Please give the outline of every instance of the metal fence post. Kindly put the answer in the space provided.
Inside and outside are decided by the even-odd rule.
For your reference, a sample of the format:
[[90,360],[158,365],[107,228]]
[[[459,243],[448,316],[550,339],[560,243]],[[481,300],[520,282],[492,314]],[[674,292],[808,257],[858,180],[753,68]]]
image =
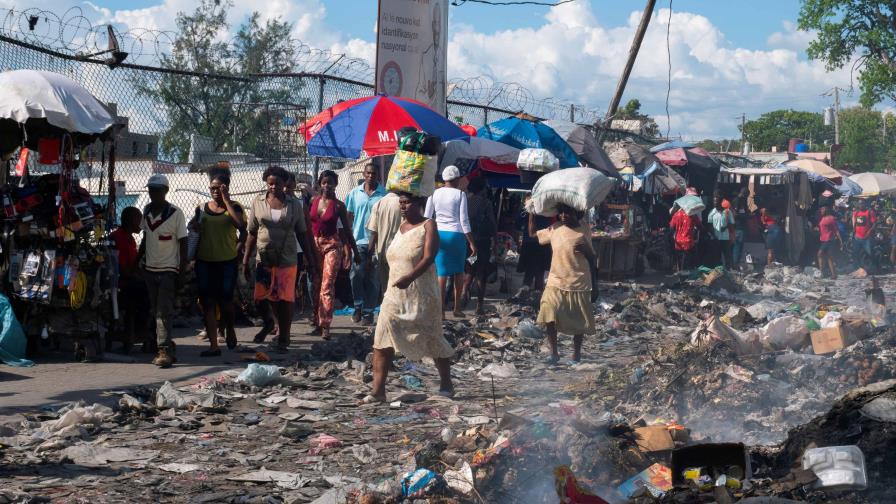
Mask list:
[[[319,113],[323,111],[324,90],[325,80],[322,75],[318,77],[319,88],[318,99],[318,103],[317,110],[315,114]],[[318,179],[320,167],[320,161],[319,157],[315,156],[313,166],[313,175],[312,184],[316,183]]]

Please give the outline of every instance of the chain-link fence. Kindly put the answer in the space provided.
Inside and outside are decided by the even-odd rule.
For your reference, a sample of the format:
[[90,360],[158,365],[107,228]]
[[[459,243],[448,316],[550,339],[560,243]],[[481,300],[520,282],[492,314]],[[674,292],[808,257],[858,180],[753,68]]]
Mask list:
[[[117,138],[116,179],[124,183],[124,194],[119,193],[117,207],[146,204],[145,181],[154,173],[166,173],[171,183],[170,201],[184,208],[191,208],[208,197],[204,169],[224,163],[232,169],[231,191],[237,200],[245,204],[262,189],[262,172],[270,165],[280,165],[297,174],[310,174],[316,169],[341,168],[350,160],[327,159],[316,160],[308,156],[298,125],[317,113],[342,101],[369,95],[374,91],[369,83],[320,74],[294,74],[231,76],[212,75],[125,64],[113,69],[99,62],[83,60],[6,36],[0,36],[0,64],[6,70],[29,69],[52,71],[70,77],[113,108],[124,127]],[[448,106],[448,117],[477,127],[517,112],[451,100]],[[82,171],[82,185],[94,192],[101,186],[101,170]],[[103,163],[101,149],[94,149],[88,156],[98,169]],[[196,100],[171,99],[177,93]]]

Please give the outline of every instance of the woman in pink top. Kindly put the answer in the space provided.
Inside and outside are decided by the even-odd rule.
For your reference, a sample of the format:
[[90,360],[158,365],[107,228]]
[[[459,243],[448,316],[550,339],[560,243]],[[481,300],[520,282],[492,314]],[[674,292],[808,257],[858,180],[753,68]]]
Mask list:
[[[320,335],[326,340],[330,338],[330,328],[334,310],[335,284],[340,268],[345,269],[351,262],[351,255],[358,257],[356,245],[350,230],[351,228],[344,203],[336,198],[335,190],[338,182],[337,175],[331,169],[320,173],[318,180],[320,195],[312,199],[309,209],[312,235],[315,247],[320,259],[321,273],[315,277],[312,298],[313,305],[312,324],[314,328],[311,334]],[[348,258],[344,253],[342,248],[348,244]]]

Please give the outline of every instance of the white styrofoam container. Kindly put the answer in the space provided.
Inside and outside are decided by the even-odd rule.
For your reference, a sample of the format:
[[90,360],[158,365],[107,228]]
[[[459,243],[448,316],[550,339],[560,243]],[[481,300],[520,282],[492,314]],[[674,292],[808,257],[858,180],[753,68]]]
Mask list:
[[804,453],[802,459],[802,466],[804,470],[812,470],[818,478],[814,488],[822,488],[830,490],[862,490],[867,488],[867,477],[863,453],[856,445],[807,449]]

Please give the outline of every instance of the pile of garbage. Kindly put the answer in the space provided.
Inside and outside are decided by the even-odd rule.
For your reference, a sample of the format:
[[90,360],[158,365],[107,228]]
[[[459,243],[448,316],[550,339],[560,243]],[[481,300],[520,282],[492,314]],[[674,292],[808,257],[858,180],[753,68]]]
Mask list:
[[[583,362],[550,363],[543,357],[543,332],[534,324],[538,296],[523,290],[482,318],[444,322],[444,333],[456,350],[453,374],[458,395],[451,400],[437,394],[438,375],[432,365],[396,360],[387,384],[388,404],[359,404],[371,380],[370,331],[341,335],[317,344],[297,362],[270,361],[268,355],[247,366],[186,384],[108,392],[113,405],[71,403],[25,415],[22,422],[0,427],[0,503],[66,499],[176,502],[343,503],[431,502],[446,503],[501,502],[556,503],[559,495],[571,503],[636,502],[823,502],[835,493],[843,503],[877,502],[896,483],[886,470],[896,461],[890,446],[896,405],[896,334],[888,324],[883,293],[894,291],[894,278],[825,280],[810,269],[771,268],[764,274],[707,270],[657,286],[620,283],[603,288],[594,309],[599,335],[586,339]],[[561,338],[561,355],[570,357],[571,338]]]

